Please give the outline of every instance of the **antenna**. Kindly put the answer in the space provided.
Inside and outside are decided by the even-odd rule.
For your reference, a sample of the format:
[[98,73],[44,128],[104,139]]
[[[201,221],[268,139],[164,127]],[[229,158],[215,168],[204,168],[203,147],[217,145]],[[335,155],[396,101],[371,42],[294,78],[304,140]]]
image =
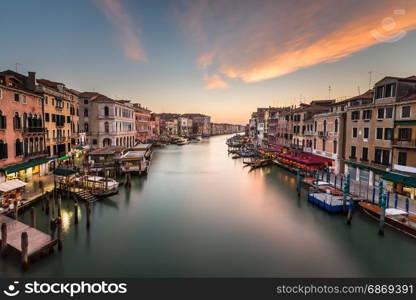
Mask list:
[[331,90],[331,85],[329,85],[328,90],[328,100],[332,99],[331,98],[331,92],[332,88]]
[[360,88],[360,86],[357,87],[358,93],[358,95],[361,95]]
[[369,71],[368,73],[369,75],[369,89],[371,89],[372,81],[372,77],[373,71]]

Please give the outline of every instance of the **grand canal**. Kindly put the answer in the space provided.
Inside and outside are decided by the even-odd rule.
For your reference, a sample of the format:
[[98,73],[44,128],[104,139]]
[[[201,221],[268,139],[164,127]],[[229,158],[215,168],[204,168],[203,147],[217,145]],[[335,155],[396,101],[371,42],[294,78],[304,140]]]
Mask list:
[[[182,146],[173,145],[156,151],[149,175],[145,178],[134,178],[130,190],[123,187],[118,195],[94,204],[90,230],[86,230],[84,214],[82,209],[79,224],[74,226],[72,202],[63,202],[64,250],[35,261],[25,273],[20,271],[18,258],[0,259],[0,276],[6,277],[145,277],[163,277],[206,276],[223,277],[322,276],[335,277],[356,276],[416,276],[416,241],[387,227],[384,238],[377,235],[377,223],[358,210],[354,214],[351,227],[345,225],[345,216],[332,216],[307,203],[304,190],[301,199],[296,196],[294,176],[275,166],[251,172],[243,167],[241,161],[232,159],[227,154],[224,135],[202,140],[201,143]],[[47,219],[37,205],[38,226],[47,232]],[[29,214],[25,213],[22,219],[29,223]]]

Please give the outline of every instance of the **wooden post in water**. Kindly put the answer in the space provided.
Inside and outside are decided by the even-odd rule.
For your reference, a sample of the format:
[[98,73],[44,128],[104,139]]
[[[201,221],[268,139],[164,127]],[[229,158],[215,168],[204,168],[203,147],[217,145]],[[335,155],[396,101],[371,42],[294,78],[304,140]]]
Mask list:
[[347,223],[349,225],[351,225],[352,217],[353,201],[351,197],[349,199],[348,208]]
[[45,211],[46,215],[49,215],[50,211],[50,194],[46,197],[45,202],[45,206],[46,204]]
[[51,200],[50,207],[50,213],[52,217],[55,213],[55,197]]
[[7,248],[7,225],[6,223],[2,223],[1,228],[1,247],[0,252],[1,250],[1,256],[5,256],[6,252],[5,252]]
[[74,218],[75,224],[78,224],[78,201],[75,201],[74,206]]
[[90,226],[90,219],[91,209],[90,205],[91,205],[89,201],[86,201],[86,227],[89,228]]
[[28,240],[28,236],[27,232],[23,232],[21,235],[21,265],[23,269],[26,269],[28,266],[29,261],[28,260],[28,246],[29,242]]
[[58,213],[58,217],[61,217],[61,199],[62,201],[61,196],[60,194],[58,197],[58,209],[57,207]]
[[395,196],[394,208],[397,208],[398,204],[398,194],[396,191]]
[[385,205],[386,195],[383,196],[380,203],[380,214],[379,225],[379,229],[378,234],[380,235],[384,235],[384,230],[385,212],[386,207]]
[[62,249],[62,221],[61,217],[58,217],[58,226],[57,231],[58,231],[57,235],[58,243],[58,250],[61,251]]
[[335,174],[334,183],[334,187],[337,188],[337,180],[338,176],[336,175]]
[[18,202],[16,199],[14,202],[14,217],[17,221],[18,219]]
[[31,207],[30,213],[31,219],[31,227],[36,228],[36,213],[34,207]]
[[297,195],[300,196],[301,192],[301,179],[300,170],[298,167],[297,172],[297,176],[296,178],[297,182],[296,180],[297,186]]

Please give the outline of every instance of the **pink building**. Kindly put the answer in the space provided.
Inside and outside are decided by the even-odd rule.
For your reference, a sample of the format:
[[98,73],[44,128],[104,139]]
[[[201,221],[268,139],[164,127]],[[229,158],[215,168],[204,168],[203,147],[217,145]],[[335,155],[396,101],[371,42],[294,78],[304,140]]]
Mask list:
[[140,104],[134,103],[133,105],[135,113],[136,133],[136,141],[141,142],[145,142],[153,137],[151,115],[151,111],[146,108],[142,107]]

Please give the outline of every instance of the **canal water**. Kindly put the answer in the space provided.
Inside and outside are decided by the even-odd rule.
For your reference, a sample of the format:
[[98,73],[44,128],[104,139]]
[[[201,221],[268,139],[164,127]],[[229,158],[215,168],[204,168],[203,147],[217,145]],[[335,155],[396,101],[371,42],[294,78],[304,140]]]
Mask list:
[[[216,277],[305,277],[416,276],[416,241],[387,227],[384,238],[377,235],[377,223],[362,212],[356,210],[350,227],[345,224],[345,216],[330,215],[307,202],[304,190],[300,199],[295,192],[295,176],[277,167],[264,168],[251,172],[243,166],[241,160],[233,160],[227,154],[226,135],[205,139],[200,143],[181,146],[172,145],[155,151],[149,175],[145,178],[134,177],[131,188],[122,187],[118,195],[94,204],[90,229],[86,230],[84,208],[80,213],[80,223],[74,226],[73,202],[63,202],[64,249],[34,262],[26,272],[20,272],[18,256],[0,260],[0,277]],[[48,222],[38,204],[37,209],[39,227],[47,232]],[[27,211],[21,218],[29,223],[29,215]]]

